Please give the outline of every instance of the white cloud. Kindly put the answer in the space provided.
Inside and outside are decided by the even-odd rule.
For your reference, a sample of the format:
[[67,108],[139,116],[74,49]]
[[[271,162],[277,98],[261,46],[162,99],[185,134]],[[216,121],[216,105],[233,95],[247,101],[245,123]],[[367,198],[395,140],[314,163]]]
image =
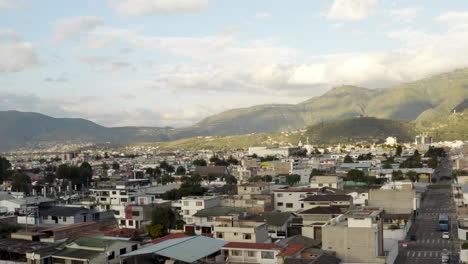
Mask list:
[[13,30],[8,29],[6,30],[1,30],[0,28],[0,41],[13,41],[15,42],[20,40],[20,38],[17,32]]
[[372,9],[376,4],[378,0],[334,0],[334,1],[330,9],[326,15],[327,18],[333,20],[360,20],[364,19],[368,17]]
[[208,7],[208,0],[108,0],[110,6],[115,9],[119,14],[130,16],[142,16],[151,15],[157,13],[187,13],[200,12]]
[[388,14],[394,19],[398,21],[405,22],[409,22],[413,20],[418,16],[422,9],[421,8],[411,7],[405,7],[407,8],[396,9],[388,11]]
[[260,12],[262,13],[257,13],[255,16],[255,18],[260,19],[267,19],[272,18],[272,14],[270,13],[264,12]]
[[31,43],[27,42],[14,42],[10,43],[0,44],[0,72],[15,72],[20,71],[34,67],[39,65],[39,61],[34,47]]
[[0,10],[3,9],[11,9],[24,8],[27,6],[25,2],[21,0],[0,0]]
[[84,34],[93,30],[98,26],[103,24],[104,20],[98,17],[92,16],[82,16],[78,17],[75,17],[62,20],[57,26],[55,30],[54,36],[52,38],[52,42],[57,43],[62,43],[68,41],[77,40],[81,38]]
[[97,72],[113,72],[122,70],[127,68],[131,65],[129,62],[125,61],[123,57],[113,56],[82,56],[77,58],[79,61],[86,64],[91,67],[91,69]]

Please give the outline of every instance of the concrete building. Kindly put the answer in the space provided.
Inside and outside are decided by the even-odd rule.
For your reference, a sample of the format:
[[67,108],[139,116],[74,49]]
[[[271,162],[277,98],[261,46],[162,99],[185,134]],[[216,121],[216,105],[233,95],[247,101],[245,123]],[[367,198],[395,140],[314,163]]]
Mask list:
[[303,209],[301,200],[311,195],[316,195],[320,190],[316,188],[290,188],[288,189],[280,189],[274,190],[274,210],[282,212],[295,212],[299,210]]
[[302,225],[295,225],[301,227],[301,235],[314,239],[320,240],[322,237],[322,227],[332,219],[346,212],[348,207],[330,206],[319,206],[310,209],[299,212],[297,214],[302,220]]
[[250,156],[251,155],[255,154],[260,157],[271,156],[278,156],[289,157],[290,154],[294,152],[298,151],[302,148],[298,147],[250,147],[248,151]]
[[383,227],[381,217],[383,209],[379,208],[366,208],[359,210],[352,210],[332,220],[322,228],[322,249],[336,252],[336,256],[344,263],[387,263],[383,245]]
[[253,227],[251,226],[245,226],[241,224],[236,225],[231,227],[215,226],[214,229],[214,238],[219,239],[226,241],[233,242],[261,243],[266,243],[271,242],[268,232],[267,225],[265,224]]
[[386,140],[385,144],[388,145],[394,145],[398,144],[397,139],[396,137],[387,137]]
[[313,188],[318,188],[329,187],[340,190],[343,190],[344,185],[342,177],[334,175],[328,175],[326,176],[315,176],[311,179],[310,183],[310,187]]
[[412,214],[414,210],[418,209],[421,201],[414,190],[407,190],[403,189],[399,190],[389,189],[390,190],[374,189],[370,189],[369,192],[368,205],[371,207],[379,207],[384,209],[387,214]]
[[248,243],[230,242],[222,247],[222,251],[225,256],[225,263],[254,263],[271,264],[275,264],[280,263],[277,257],[283,249],[281,247],[273,243]]
[[212,196],[190,196],[188,197],[183,197],[181,201],[181,210],[183,219],[185,223],[190,225],[195,223],[193,216],[199,211],[205,209],[215,207],[220,205],[220,198]]
[[315,195],[307,197],[301,200],[303,203],[303,209],[306,210],[320,206],[335,206],[348,207],[352,205],[353,204],[352,197],[349,195]]
[[184,228],[185,232],[192,233],[199,235],[212,235],[214,226],[233,226],[235,221],[238,221],[240,216],[243,216],[247,210],[245,208],[231,207],[217,206],[200,210],[193,215],[194,223],[189,225],[185,225]]

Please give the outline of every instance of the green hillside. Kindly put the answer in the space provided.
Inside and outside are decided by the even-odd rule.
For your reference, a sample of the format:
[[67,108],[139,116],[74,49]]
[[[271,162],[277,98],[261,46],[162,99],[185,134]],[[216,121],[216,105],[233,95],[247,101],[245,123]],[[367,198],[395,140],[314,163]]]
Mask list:
[[323,95],[315,97],[295,105],[280,104],[276,105],[262,105],[251,107],[231,110],[206,118],[194,126],[176,130],[172,138],[182,138],[192,135],[236,135],[261,132],[276,132],[299,129],[325,121],[354,117],[359,115],[389,119],[417,121],[418,124],[424,127],[431,127],[433,122],[441,120],[453,109],[468,97],[468,68],[438,75],[417,81],[380,89],[369,89],[352,86],[343,86],[332,89]]

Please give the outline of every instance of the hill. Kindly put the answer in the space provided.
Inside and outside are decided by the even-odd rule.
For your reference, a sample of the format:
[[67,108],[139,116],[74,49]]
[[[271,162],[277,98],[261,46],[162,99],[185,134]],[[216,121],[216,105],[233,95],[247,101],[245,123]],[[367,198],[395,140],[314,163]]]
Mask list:
[[56,118],[36,113],[12,111],[0,111],[0,136],[3,140],[0,141],[0,150],[5,151],[25,147],[34,148],[39,146],[64,143],[71,144],[114,142],[156,141],[161,141],[168,140],[167,135],[171,128],[122,127],[112,128],[104,127],[90,121],[84,119],[66,118]]
[[245,149],[252,146],[270,146],[274,145],[285,146],[297,146],[299,141],[306,142],[307,140],[313,145],[345,143],[379,143],[385,141],[386,137],[391,136],[396,136],[402,142],[408,142],[413,140],[417,132],[413,123],[406,121],[399,121],[366,117],[359,118],[350,118],[341,120],[326,122],[309,127],[307,129],[289,132],[271,133],[265,133],[231,136],[204,136],[181,139],[167,142],[151,143],[139,143],[125,144],[125,146],[137,146],[135,145],[157,146],[163,150],[194,150],[207,149],[212,150]]
[[209,117],[190,127],[179,129],[173,134],[173,138],[184,138],[189,136],[206,135],[218,136],[223,135],[237,135],[262,132],[278,132],[304,128],[321,122],[359,116],[367,116],[388,119],[416,121],[422,127],[431,127],[433,122],[443,120],[449,112],[456,107],[463,104],[464,100],[468,98],[468,68],[448,73],[436,75],[422,80],[379,89],[369,89],[353,86],[343,86],[334,88],[321,96],[315,97],[295,105],[279,104],[260,105],[246,108],[234,109]]

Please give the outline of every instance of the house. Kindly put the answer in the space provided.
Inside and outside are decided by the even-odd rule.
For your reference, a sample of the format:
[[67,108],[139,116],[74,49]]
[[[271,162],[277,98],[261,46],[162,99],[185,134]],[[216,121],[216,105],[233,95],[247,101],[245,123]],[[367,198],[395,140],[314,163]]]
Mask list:
[[184,228],[185,232],[198,234],[199,235],[211,235],[213,231],[213,226],[233,226],[234,221],[238,221],[239,217],[245,214],[246,210],[245,208],[217,206],[200,210],[193,215],[194,223],[189,225],[185,225]]
[[35,241],[31,241],[20,239],[0,239],[0,263],[32,263],[35,261],[34,263],[50,263],[51,255],[57,250],[55,249],[56,245],[52,243],[47,243]]
[[183,197],[181,200],[182,205],[181,206],[181,210],[183,219],[185,223],[190,225],[195,223],[193,216],[200,210],[214,207],[219,206],[220,202],[220,198],[212,196],[190,196],[188,197]]
[[259,182],[255,182],[257,183],[248,183],[238,186],[238,195],[245,196],[248,198],[252,195],[266,195],[271,194],[271,183]]
[[123,262],[128,264],[147,263],[197,263],[200,261],[211,263],[223,263],[223,257],[221,253],[221,248],[229,242],[204,236],[190,236],[179,238],[167,239],[160,242],[123,255],[122,258]]
[[99,212],[82,207],[58,206],[48,207],[40,208],[39,215],[40,213],[40,221],[42,224],[51,225],[59,224],[62,225],[73,224],[85,222],[97,221],[103,219],[113,219],[113,212],[109,211]]
[[232,226],[224,227],[226,226],[214,226],[214,238],[215,238],[231,242],[262,243],[271,242],[268,232],[267,224],[263,224],[258,226],[252,226],[244,225],[240,222]]
[[343,178],[339,176],[333,175],[329,175],[325,176],[313,176],[310,182],[310,187],[313,188],[317,188],[330,187],[336,189],[343,190],[344,185],[343,182]]
[[328,194],[324,194],[326,195],[315,195],[307,197],[301,200],[303,203],[303,209],[306,210],[316,207],[321,206],[350,206],[353,204],[352,197],[349,195],[333,194],[335,195]]
[[56,252],[52,255],[53,263],[71,263],[75,264],[100,263],[121,263],[120,256],[138,249],[138,242],[132,242],[127,240],[89,237],[79,237],[69,243],[67,243],[63,249]]
[[351,210],[344,214],[332,220],[322,227],[322,249],[336,252],[336,256],[344,263],[388,263],[387,258],[388,252],[385,254],[383,245],[382,208],[365,208],[358,210]]
[[227,170],[227,166],[196,166],[194,172],[194,174],[198,174],[203,177],[212,176],[213,176],[217,179],[223,179],[227,176],[229,175],[229,171]]
[[274,210],[284,212],[295,212],[302,209],[302,204],[301,200],[311,195],[315,195],[319,193],[319,189],[315,188],[289,188],[287,189],[277,189],[273,191],[274,195]]
[[336,172],[339,173],[347,173],[350,169],[360,170],[366,173],[367,171],[368,173],[372,166],[372,163],[368,162],[362,162],[360,163],[342,163],[339,168],[336,169]]
[[368,203],[369,207],[380,207],[384,209],[386,213],[391,214],[411,214],[419,208],[420,198],[416,194],[415,190],[408,190],[400,189],[402,190],[386,189],[370,189]]
[[221,247],[224,257],[225,255],[225,263],[255,263],[270,264],[274,264],[279,263],[276,256],[282,251],[282,247],[272,243],[249,243],[235,242],[231,242]]
[[[304,236],[314,239],[320,240],[322,232],[322,227],[332,219],[346,212],[347,210],[347,206],[343,207],[337,206],[317,206],[297,213],[298,217],[302,218],[301,233]],[[295,226],[300,226],[296,224]]]
[[273,239],[285,238],[288,234],[288,226],[294,217],[292,213],[288,212],[265,212],[260,214],[254,215],[249,215],[242,217],[239,221],[244,226],[259,226],[265,224],[267,225],[268,232],[269,236]]

